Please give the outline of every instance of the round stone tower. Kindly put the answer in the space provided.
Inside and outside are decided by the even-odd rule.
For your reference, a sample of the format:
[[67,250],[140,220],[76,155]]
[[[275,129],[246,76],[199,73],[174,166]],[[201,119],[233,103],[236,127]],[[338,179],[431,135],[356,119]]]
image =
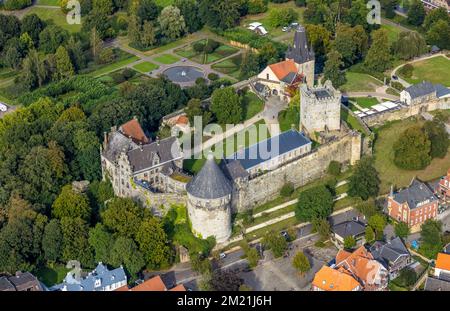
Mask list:
[[209,154],[205,163],[200,171],[186,186],[188,200],[187,201],[187,207],[190,220],[194,234],[199,235],[204,239],[210,236],[214,236],[217,242],[221,243],[227,240],[231,234],[231,199],[232,187],[231,183],[225,176],[215,161],[213,155]]

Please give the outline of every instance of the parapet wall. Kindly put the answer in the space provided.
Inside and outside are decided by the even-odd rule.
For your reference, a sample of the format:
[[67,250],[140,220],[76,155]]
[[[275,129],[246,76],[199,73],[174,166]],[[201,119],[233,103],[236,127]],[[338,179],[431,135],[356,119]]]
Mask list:
[[329,164],[332,160],[347,164],[353,164],[360,159],[362,146],[361,134],[355,132],[351,132],[338,140],[320,146],[316,149],[300,158],[271,171],[242,183],[235,189],[234,194],[233,206],[234,210],[239,212],[251,209],[258,205],[263,204],[276,198],[279,194],[282,187],[286,182],[290,182],[296,187],[302,186],[324,176]]
[[429,102],[408,106],[395,111],[383,113],[378,114],[369,116],[363,118],[364,122],[370,127],[377,125],[380,125],[386,122],[391,121],[399,120],[403,119],[420,114],[421,112],[432,111],[442,109],[450,109],[450,98],[445,98],[440,100],[434,100]]

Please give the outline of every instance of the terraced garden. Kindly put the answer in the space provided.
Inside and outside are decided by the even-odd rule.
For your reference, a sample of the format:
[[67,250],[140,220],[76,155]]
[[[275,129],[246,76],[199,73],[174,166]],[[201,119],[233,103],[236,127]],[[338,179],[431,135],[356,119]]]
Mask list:
[[237,79],[239,79],[241,75],[241,71],[240,68],[242,61],[242,55],[240,54],[217,63],[212,66],[212,68],[218,71],[231,76]]
[[239,51],[239,49],[223,44],[217,43],[220,45],[210,53],[202,52],[198,52],[194,49],[194,45],[198,44],[207,45],[209,39],[202,39],[191,44],[185,47],[180,48],[175,50],[175,53],[182,57],[187,58],[191,60],[200,64],[209,64],[217,61],[221,59],[229,56]]

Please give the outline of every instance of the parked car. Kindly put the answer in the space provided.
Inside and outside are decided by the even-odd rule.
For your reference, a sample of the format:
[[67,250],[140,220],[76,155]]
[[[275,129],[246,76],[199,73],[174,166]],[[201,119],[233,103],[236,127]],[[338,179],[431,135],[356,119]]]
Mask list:
[[287,32],[291,29],[288,27],[282,27],[282,31],[285,32]]
[[394,80],[398,80],[398,76],[394,75],[392,75],[392,79]]
[[1,103],[0,104],[0,111],[2,112],[6,112],[8,108],[5,104]]
[[226,253],[222,253],[224,252],[220,253],[219,257],[221,258],[219,259],[223,259],[226,258],[227,254],[226,256]]
[[300,24],[298,22],[294,22],[289,25],[292,27],[296,27]]
[[289,240],[289,236],[287,232],[286,231],[282,231],[281,233],[280,231],[281,236],[282,236],[287,240]]

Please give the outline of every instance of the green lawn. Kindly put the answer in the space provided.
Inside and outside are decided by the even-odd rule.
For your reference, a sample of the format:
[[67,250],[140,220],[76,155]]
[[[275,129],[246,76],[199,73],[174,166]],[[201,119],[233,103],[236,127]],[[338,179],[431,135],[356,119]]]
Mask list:
[[64,267],[66,266],[62,265],[57,265],[53,267],[46,266],[41,268],[35,272],[36,275],[39,280],[43,282],[46,286],[51,286],[62,282],[66,275],[66,274],[71,270]]
[[179,58],[170,54],[164,54],[162,55],[154,58],[155,62],[156,61],[163,64],[172,64],[180,60]]
[[426,169],[414,171],[404,170],[397,168],[393,162],[394,156],[393,146],[398,138],[399,134],[408,128],[422,123],[420,121],[407,119],[409,120],[398,121],[389,123],[382,127],[376,130],[377,134],[373,149],[374,149],[375,167],[379,174],[381,182],[380,192],[384,194],[389,192],[390,186],[392,184],[398,188],[407,186],[415,176],[422,180],[427,181],[435,179],[445,175],[449,167],[450,159],[450,152],[448,152],[446,157],[442,159],[433,159],[430,165]]
[[444,85],[448,87],[450,86],[450,60],[442,56],[438,56],[433,58],[414,63],[412,64],[414,68],[412,78],[401,77],[410,83],[414,84],[419,83],[423,81],[429,81],[433,83],[439,83]]
[[378,100],[376,98],[370,97],[360,97],[356,98],[349,98],[349,100],[351,100],[355,102],[362,108],[370,108],[374,105],[379,104]]
[[[299,15],[298,22],[302,24],[303,22],[303,13],[305,9],[304,7],[297,7],[293,0],[285,3],[276,3],[270,2],[268,7],[268,11],[264,13],[260,14],[252,15],[248,15],[242,19],[241,23],[241,27],[247,28],[250,23],[254,22],[258,22],[262,23],[265,28],[268,32],[268,36],[273,38],[285,34],[282,30],[282,26],[278,27],[274,27],[270,25],[269,21],[269,17],[270,11],[276,8],[291,8],[295,10]],[[289,40],[290,42],[293,40]]]
[[364,129],[357,119],[346,110],[347,109],[341,108],[341,119],[345,121],[351,129],[357,130],[365,135],[366,134]]
[[39,5],[54,6],[59,6],[57,7],[61,6],[59,4],[59,0],[37,0],[37,3],[35,3]]
[[196,43],[201,43],[205,44],[207,39],[203,39],[195,42],[185,47],[180,48],[175,50],[175,53],[182,57],[187,58],[195,62],[202,64],[206,64],[214,62],[231,55],[239,51],[239,49],[226,45],[222,44],[213,52],[209,54],[203,53],[198,53],[193,50],[193,45]]
[[113,63],[100,68],[100,69],[96,70],[92,72],[88,73],[88,75],[94,77],[98,77],[109,73],[126,66],[140,59],[138,57],[130,54],[130,57],[117,61]]
[[152,71],[159,68],[160,67],[150,62],[143,62],[133,66],[134,69],[140,72],[145,73]]
[[380,26],[382,27],[381,28],[386,30],[388,34],[388,38],[391,45],[392,45],[393,42],[397,41],[399,34],[403,31],[398,27],[397,27],[390,25],[384,24]]
[[382,86],[382,83],[369,75],[368,74],[358,73],[347,71],[346,74],[347,82],[339,88],[343,91],[350,92],[354,92],[375,91],[377,86]]
[[[54,24],[58,25],[72,33],[81,31],[81,24],[74,24],[72,25],[67,23],[66,16],[61,10],[60,8],[49,8],[35,7],[31,7],[27,13],[27,15],[34,13],[44,20],[53,20]],[[51,0],[45,0],[48,1],[53,1]]]
[[244,95],[242,102],[242,104],[244,111],[244,119],[247,120],[251,118],[263,110],[264,106],[264,102],[254,93],[249,91]]
[[278,120],[280,127],[281,132],[287,131],[291,129],[293,124],[298,131],[299,128],[300,116],[298,107],[294,106],[290,106],[289,108],[280,112],[278,116]]
[[163,8],[167,6],[172,5],[174,2],[174,0],[155,0],[155,3],[159,6]]

